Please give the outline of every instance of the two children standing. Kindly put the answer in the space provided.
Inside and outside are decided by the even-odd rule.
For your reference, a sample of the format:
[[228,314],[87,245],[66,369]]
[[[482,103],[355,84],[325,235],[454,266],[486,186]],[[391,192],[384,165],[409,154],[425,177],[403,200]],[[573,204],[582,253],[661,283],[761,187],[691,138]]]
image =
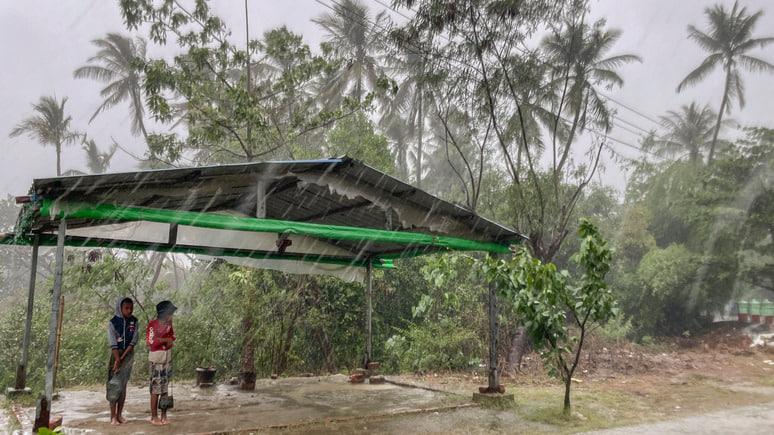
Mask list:
[[[126,396],[126,389],[131,373],[138,336],[137,318],[133,316],[133,299],[126,297],[118,300],[115,314],[108,324],[108,343],[111,348],[111,352],[108,369],[107,398],[110,403],[111,425],[119,425],[125,422],[122,414]],[[157,316],[149,324],[146,330],[146,343],[149,349],[151,423],[155,425],[168,425],[166,413],[172,397],[168,397],[168,390],[171,373],[172,349],[175,337],[172,321],[173,314],[178,309],[169,301],[163,301],[156,305]],[[160,407],[161,418],[157,415]]]

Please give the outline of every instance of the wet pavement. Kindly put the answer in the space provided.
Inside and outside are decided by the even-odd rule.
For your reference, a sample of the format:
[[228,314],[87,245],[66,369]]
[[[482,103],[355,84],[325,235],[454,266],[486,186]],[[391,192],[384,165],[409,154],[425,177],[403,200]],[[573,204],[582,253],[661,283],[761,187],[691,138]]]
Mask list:
[[[354,425],[361,428],[357,422],[383,418],[393,415],[414,415],[426,413],[433,415],[467,406],[466,397],[416,388],[407,388],[389,384],[373,385],[348,383],[344,374],[324,377],[268,379],[256,381],[256,391],[248,392],[239,391],[235,386],[221,385],[212,388],[202,389],[179,383],[174,386],[175,409],[169,413],[171,425],[162,427],[150,425],[149,395],[147,386],[130,386],[124,413],[127,423],[116,428],[109,424],[109,412],[103,389],[97,388],[61,391],[59,400],[54,401],[53,415],[64,415],[64,424],[67,433],[180,433],[263,432],[272,430],[291,431],[325,431],[326,425]],[[26,408],[26,413],[34,415],[34,408]]]
[[727,410],[643,425],[630,426],[595,432],[592,434],[599,435],[657,434],[719,434],[774,434],[774,402],[770,403]]

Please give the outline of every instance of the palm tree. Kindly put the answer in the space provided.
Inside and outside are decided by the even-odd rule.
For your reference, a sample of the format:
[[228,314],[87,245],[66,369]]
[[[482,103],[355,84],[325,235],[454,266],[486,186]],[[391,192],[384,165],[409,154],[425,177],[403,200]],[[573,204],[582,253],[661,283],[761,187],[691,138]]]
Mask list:
[[331,73],[326,79],[324,85],[326,89],[323,94],[327,101],[337,103],[347,94],[358,101],[362,101],[366,86],[374,89],[381,72],[381,66],[377,59],[388,23],[388,15],[383,11],[371,17],[368,7],[359,0],[342,0],[334,3],[333,11],[311,21],[319,25],[326,33],[326,43],[335,59],[342,62],[341,68]]
[[144,123],[144,108],[141,89],[142,77],[137,65],[145,60],[146,50],[146,41],[139,37],[134,39],[115,33],[108,33],[105,38],[96,39],[91,42],[98,48],[97,53],[88,59],[86,65],[74,70],[74,77],[93,79],[107,84],[99,93],[105,99],[91,117],[89,123],[100,113],[126,100],[130,102],[131,130],[133,134],[141,134],[147,139],[148,135]]
[[709,23],[708,33],[703,32],[691,25],[688,26],[688,34],[702,49],[710,53],[699,66],[687,75],[677,87],[678,92],[701,81],[711,73],[718,65],[722,65],[725,76],[724,90],[709,151],[708,162],[712,161],[724,113],[730,112],[731,99],[737,98],[740,108],[744,107],[744,86],[740,72],[740,66],[751,72],[774,72],[774,65],[745,53],[755,48],[762,48],[774,41],[774,37],[752,38],[752,32],[758,20],[764,14],[761,10],[749,16],[746,7],[740,7],[736,1],[729,12],[723,5],[716,5],[705,10]]
[[668,111],[666,116],[661,116],[661,125],[667,130],[665,135],[643,143],[643,149],[652,149],[660,155],[673,156],[680,154],[687,153],[690,162],[697,163],[701,161],[704,151],[711,148],[714,126],[715,112],[707,105],[701,107],[694,102],[689,105],[683,105],[679,111]]
[[85,135],[84,135],[82,147],[86,153],[87,166],[92,174],[100,174],[106,172],[110,165],[111,160],[117,149],[117,144],[114,143],[112,147],[107,152],[102,152],[96,144],[94,139],[86,139]]
[[[405,50],[400,53],[392,56],[390,68],[393,77],[401,77],[397,92],[387,101],[382,105],[383,111],[380,123],[385,130],[396,143],[396,153],[398,172],[406,179],[408,175],[409,157],[413,162],[414,168],[414,182],[417,187],[421,187],[422,179],[425,169],[423,159],[429,154],[425,148],[424,134],[427,121],[433,105],[433,94],[426,84],[427,62],[425,56],[415,50]],[[417,145],[412,153],[408,151],[408,145],[413,137]]]
[[[582,21],[578,23],[567,23],[563,32],[553,34],[543,41],[543,48],[554,66],[549,85],[557,93],[558,105],[557,114],[567,113],[572,119],[567,136],[567,142],[558,164],[554,165],[559,173],[566,162],[570,148],[579,127],[582,132],[587,126],[594,124],[606,131],[611,128],[611,115],[603,98],[599,95],[597,87],[601,85],[610,88],[623,85],[623,80],[615,70],[627,63],[641,62],[641,57],[631,54],[624,54],[605,57],[607,53],[620,38],[622,32],[617,29],[604,30],[604,21],[598,21],[592,27]],[[555,119],[555,127],[560,124],[559,119]]]
[[36,114],[21,121],[10,133],[9,138],[17,137],[23,134],[38,141],[44,146],[53,145],[56,151],[56,175],[61,176],[61,156],[62,146],[76,141],[79,137],[79,133],[71,129],[70,124],[73,117],[65,115],[64,108],[68,98],[64,97],[61,102],[51,96],[42,96],[37,104],[33,104],[33,108]]

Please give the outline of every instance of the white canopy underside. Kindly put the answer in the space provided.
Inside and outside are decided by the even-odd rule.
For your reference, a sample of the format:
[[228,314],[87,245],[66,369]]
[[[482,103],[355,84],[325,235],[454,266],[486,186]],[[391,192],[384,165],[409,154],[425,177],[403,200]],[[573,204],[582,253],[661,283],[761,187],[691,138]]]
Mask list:
[[[213,229],[178,225],[176,244],[204,247],[276,252],[278,235],[274,233],[264,233],[244,231]],[[219,257],[230,263],[260,269],[268,269],[297,274],[324,275],[333,276],[349,282],[363,282],[365,278],[365,271],[363,267],[294,260],[274,259],[257,259],[242,257],[225,257]],[[140,221],[67,229],[67,236],[165,244],[169,242],[170,224]],[[352,257],[351,252],[321,240],[305,236],[290,235],[286,237],[293,242],[286,248],[285,253],[292,254],[307,254],[315,256],[329,256]],[[199,256],[206,258],[216,258],[204,255]]]

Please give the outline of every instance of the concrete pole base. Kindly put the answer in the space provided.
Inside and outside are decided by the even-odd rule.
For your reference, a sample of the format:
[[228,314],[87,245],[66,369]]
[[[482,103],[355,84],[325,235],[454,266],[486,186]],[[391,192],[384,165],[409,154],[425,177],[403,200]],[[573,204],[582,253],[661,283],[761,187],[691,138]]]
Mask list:
[[6,396],[10,399],[16,397],[30,395],[32,392],[31,388],[27,387],[22,389],[17,389],[13,387],[8,387],[6,390]]
[[499,408],[513,406],[515,402],[514,394],[488,393],[481,393],[475,392],[472,397],[473,402],[480,404],[485,407],[495,407]]

